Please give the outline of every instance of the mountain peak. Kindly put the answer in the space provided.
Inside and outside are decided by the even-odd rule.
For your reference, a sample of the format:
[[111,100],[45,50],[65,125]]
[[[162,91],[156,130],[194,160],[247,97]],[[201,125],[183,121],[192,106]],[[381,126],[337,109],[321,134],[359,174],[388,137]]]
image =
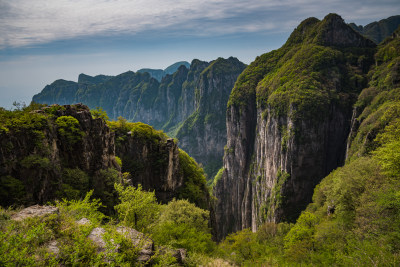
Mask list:
[[318,33],[316,37],[316,41],[320,44],[327,46],[348,47],[374,47],[375,45],[371,40],[367,39],[354,30],[348,25],[345,22],[339,15],[333,13],[329,13],[320,23],[318,29]]
[[321,21],[314,17],[308,18],[302,22],[300,24],[293,32],[290,36],[286,44],[288,46],[301,43],[313,43],[325,46],[348,47],[374,47],[375,45],[373,42],[365,38],[345,23],[341,16],[333,13],[330,13]]

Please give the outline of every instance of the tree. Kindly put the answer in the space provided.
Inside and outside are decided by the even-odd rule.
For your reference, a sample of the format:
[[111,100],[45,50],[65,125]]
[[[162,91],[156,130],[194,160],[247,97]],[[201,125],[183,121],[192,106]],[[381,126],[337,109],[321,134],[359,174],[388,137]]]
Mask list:
[[198,207],[186,200],[176,200],[174,199],[165,206],[162,211],[159,220],[159,222],[154,231],[153,238],[160,243],[166,245],[176,248],[185,248],[189,251],[196,252],[208,252],[212,250],[214,244],[211,239],[210,229],[208,227],[209,212]]
[[158,219],[159,215],[160,205],[157,203],[154,191],[152,192],[147,192],[142,190],[142,186],[139,184],[137,188],[130,186],[125,187],[120,184],[115,184],[114,186],[118,193],[121,203],[114,207],[117,212],[120,219],[126,226],[132,227],[139,231],[147,232],[152,224]]
[[100,107],[96,107],[96,109],[90,111],[92,115],[93,118],[98,119],[96,118],[101,118],[106,121],[110,120],[109,119],[109,118],[105,110],[104,110]]

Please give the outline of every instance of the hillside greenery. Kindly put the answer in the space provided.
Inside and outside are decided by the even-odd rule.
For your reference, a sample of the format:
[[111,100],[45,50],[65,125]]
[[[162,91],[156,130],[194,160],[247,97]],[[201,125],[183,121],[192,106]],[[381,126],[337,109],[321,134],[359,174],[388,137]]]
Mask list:
[[368,74],[369,84],[360,94],[355,107],[358,114],[355,118],[354,134],[350,136],[351,144],[346,164],[325,177],[315,189],[312,201],[294,224],[280,223],[265,223],[259,226],[257,232],[253,233],[248,229],[229,235],[218,247],[220,257],[240,265],[255,265],[260,264],[286,266],[395,266],[400,264],[400,193],[400,143],[399,74],[400,28],[395,33],[395,37],[388,39],[379,46],[375,56],[376,64]]
[[352,102],[367,84],[367,79],[365,73],[373,62],[373,56],[376,48],[348,48],[327,44],[323,33],[329,30],[330,20],[334,19],[336,15],[330,14],[322,22],[315,18],[310,18],[302,22],[293,32],[283,47],[258,57],[239,77],[232,92],[228,103],[228,107],[233,105],[242,108],[256,99],[257,106],[264,110],[264,115],[271,111],[275,117],[288,114],[295,120],[324,118],[329,111],[328,108],[331,102],[344,106]]
[[[147,236],[153,238],[155,242],[155,253],[148,262],[155,266],[176,266],[176,260],[167,249],[184,248],[189,252],[185,261],[185,266],[195,266],[218,260],[211,255],[215,245],[211,239],[211,234],[208,225],[209,216],[207,211],[203,210],[184,200],[174,200],[167,205],[161,205],[154,202],[152,206],[143,206],[140,198],[127,198],[132,192],[132,187],[118,187],[121,203],[116,208],[120,220],[108,217],[99,211],[102,205],[100,200],[92,198],[92,191],[88,192],[82,200],[67,200],[57,201],[53,204],[59,209],[59,213],[38,217],[28,218],[21,221],[11,220],[12,216],[16,214],[18,210],[0,208],[0,266],[57,266],[61,265],[74,266],[143,266],[146,262],[142,264],[138,263],[139,247],[136,246],[117,230],[120,226],[132,226],[130,220],[126,220],[126,210],[120,207],[136,206],[140,205],[160,220],[154,221],[148,217],[142,218],[141,223],[147,230]],[[104,229],[103,239],[106,245],[106,250],[98,251],[95,244],[87,237],[97,226]],[[135,194],[147,198],[153,198],[154,194],[142,190],[138,187]],[[50,244],[56,244],[57,250],[50,250]],[[78,223],[83,218],[87,219],[85,224]]]
[[[156,252],[151,261],[154,266],[174,266],[177,262],[164,250],[184,248],[189,252],[184,266],[211,265],[274,266],[400,266],[400,71],[400,28],[395,32],[395,36],[380,44],[375,55],[375,64],[366,76],[353,66],[370,66],[369,58],[374,49],[354,50],[320,45],[319,27],[325,27],[316,19],[309,19],[302,23],[292,35],[284,47],[259,57],[240,75],[227,105],[243,108],[256,97],[258,105],[263,108],[271,107],[277,116],[293,108],[292,117],[297,120],[318,116],[327,112],[324,108],[330,101],[337,101],[340,106],[344,93],[356,98],[354,121],[346,163],[329,174],[315,188],[312,200],[294,224],[266,222],[258,226],[256,232],[246,229],[229,235],[217,245],[212,239],[210,225],[210,211],[206,210],[209,201],[203,194],[207,189],[203,169],[183,150],[179,151],[180,171],[185,178],[185,185],[179,193],[179,198],[164,204],[158,203],[154,192],[143,190],[141,186],[128,186],[121,181],[121,173],[116,169],[98,170],[103,182],[101,191],[91,191],[93,177],[80,169],[70,166],[68,161],[53,166],[48,148],[42,144],[46,133],[57,135],[69,146],[77,146],[85,136],[77,119],[71,116],[55,116],[63,107],[51,106],[37,112],[43,105],[33,103],[27,107],[19,107],[12,111],[0,109],[0,136],[2,154],[14,150],[13,144],[4,138],[12,134],[16,138],[27,135],[31,137],[25,146],[35,152],[25,157],[17,157],[16,166],[27,169],[27,182],[8,175],[0,176],[0,200],[5,207],[13,204],[14,208],[0,208],[0,266],[132,266],[138,257],[140,250],[116,230],[119,226],[132,227],[143,232],[155,241]],[[10,218],[19,211],[18,206],[32,204],[26,201],[28,187],[51,171],[59,173],[62,179],[51,203],[59,208],[59,214],[16,221]],[[129,135],[155,146],[170,139],[165,133],[143,123],[132,123],[121,117],[107,123],[117,137],[116,146],[127,141]],[[86,238],[95,227],[105,228],[104,238],[107,248],[104,252],[98,252],[95,245]],[[101,108],[91,113],[94,118],[107,119],[107,115]],[[54,254],[48,249],[49,243],[57,240],[59,252]],[[163,156],[157,154],[153,165],[165,164]],[[76,222],[84,217],[91,222],[83,226]],[[123,159],[117,159],[117,164],[123,167],[129,164]],[[221,168],[216,177],[216,181],[221,178],[225,169]],[[340,85],[332,84],[335,79]]]

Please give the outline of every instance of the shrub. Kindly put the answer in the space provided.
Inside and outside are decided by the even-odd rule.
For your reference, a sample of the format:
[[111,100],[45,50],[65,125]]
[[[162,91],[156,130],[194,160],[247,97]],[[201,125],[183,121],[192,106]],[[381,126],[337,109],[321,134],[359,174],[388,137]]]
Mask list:
[[75,118],[71,116],[61,116],[57,118],[55,122],[58,127],[58,133],[69,142],[69,144],[73,145],[81,140],[84,135],[84,133],[80,128],[79,121]]
[[160,243],[175,248],[185,248],[191,252],[210,252],[214,249],[214,244],[211,239],[211,233],[208,227],[209,212],[197,207],[186,200],[176,200],[174,199],[163,208],[158,223],[155,228],[153,238]]
[[152,224],[155,223],[159,216],[159,206],[156,199],[154,192],[147,192],[142,190],[142,186],[139,184],[137,188],[130,186],[125,187],[120,184],[115,184],[114,186],[119,196],[121,203],[114,207],[118,214],[119,219],[127,226],[132,227],[139,231],[147,232]]

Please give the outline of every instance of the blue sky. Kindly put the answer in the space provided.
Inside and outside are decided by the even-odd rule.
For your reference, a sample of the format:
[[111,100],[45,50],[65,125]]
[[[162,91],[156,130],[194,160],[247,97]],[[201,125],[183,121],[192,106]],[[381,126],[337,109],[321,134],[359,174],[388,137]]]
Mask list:
[[41,91],[45,85],[59,78],[76,81],[79,74],[84,73],[91,75],[103,74],[114,75],[130,70],[136,71],[141,68],[164,68],[175,62],[183,60],[190,61],[195,58],[208,61],[221,57],[234,56],[248,64],[257,56],[281,46],[296,26],[303,20],[312,16],[321,19],[328,13],[337,13],[347,21],[363,25],[394,15],[400,14],[400,0],[357,0],[353,1],[343,0],[318,1],[314,0],[239,0],[53,0],[0,0],[0,106],[10,108],[13,101],[23,101],[29,103],[33,95]]

